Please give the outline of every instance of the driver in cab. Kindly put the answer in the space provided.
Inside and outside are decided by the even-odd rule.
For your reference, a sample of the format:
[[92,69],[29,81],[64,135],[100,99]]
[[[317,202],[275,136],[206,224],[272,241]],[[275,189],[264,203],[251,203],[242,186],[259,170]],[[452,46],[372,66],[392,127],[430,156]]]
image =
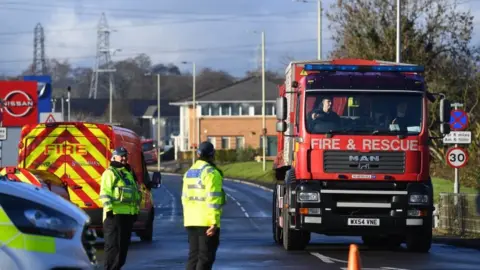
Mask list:
[[332,99],[330,98],[324,98],[321,103],[321,107],[316,109],[312,111],[311,116],[312,120],[319,120],[333,122],[337,122],[341,119],[340,118],[332,109]]
[[317,108],[313,110],[310,114],[309,120],[311,129],[315,132],[320,132],[337,129],[340,122],[340,118],[337,113],[332,110],[332,98],[323,98],[322,101]]

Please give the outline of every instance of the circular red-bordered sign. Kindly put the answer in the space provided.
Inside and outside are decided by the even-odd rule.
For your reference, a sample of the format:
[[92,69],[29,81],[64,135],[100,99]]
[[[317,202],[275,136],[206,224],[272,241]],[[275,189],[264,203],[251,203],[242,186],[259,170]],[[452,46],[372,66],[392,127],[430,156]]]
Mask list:
[[28,94],[23,91],[19,90],[13,90],[6,95],[4,99],[4,111],[13,117],[20,118],[24,117],[32,111],[34,107],[34,102],[32,98]]
[[459,168],[463,167],[467,164],[469,156],[466,150],[462,148],[458,147],[453,147],[448,150],[446,155],[447,163],[453,168]]

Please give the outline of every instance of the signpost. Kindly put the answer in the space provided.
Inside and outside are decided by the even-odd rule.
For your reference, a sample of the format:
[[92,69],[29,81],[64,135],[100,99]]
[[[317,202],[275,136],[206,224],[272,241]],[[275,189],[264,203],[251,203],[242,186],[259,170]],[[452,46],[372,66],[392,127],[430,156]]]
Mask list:
[[448,150],[447,155],[447,163],[453,168],[457,169],[463,167],[467,164],[468,158],[468,154],[465,149],[458,147],[453,147]]
[[468,154],[466,150],[462,148],[458,147],[458,144],[471,144],[471,131],[464,131],[468,126],[468,114],[463,110],[457,109],[464,106],[460,103],[454,103],[450,105],[455,109],[451,111],[451,115],[449,124],[452,131],[448,135],[443,138],[443,143],[448,144],[454,144],[454,147],[449,149],[446,156],[447,162],[454,170],[455,179],[454,188],[454,193],[457,194],[459,193],[459,169],[467,164],[468,158]]
[[458,131],[462,131],[466,129],[468,125],[468,116],[466,112],[462,110],[458,110],[457,107],[461,107],[464,105],[459,103],[455,103],[451,105],[455,107],[455,110],[452,110],[451,113],[450,124],[451,130]]
[[446,135],[443,139],[443,143],[446,144],[470,144],[472,139],[471,136],[471,132],[469,131],[451,131],[450,133]]
[[58,112],[52,113],[54,112],[43,112],[45,113],[40,113],[40,123],[49,123],[58,122],[62,122],[64,121],[62,113]]

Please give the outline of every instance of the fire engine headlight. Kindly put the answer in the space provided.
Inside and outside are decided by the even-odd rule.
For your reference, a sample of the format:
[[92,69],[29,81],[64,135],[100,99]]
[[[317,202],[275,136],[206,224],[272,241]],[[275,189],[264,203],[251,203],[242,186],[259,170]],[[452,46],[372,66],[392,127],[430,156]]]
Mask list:
[[320,196],[319,192],[315,192],[301,191],[303,192],[299,192],[297,196],[297,201],[300,202],[320,202]]
[[411,194],[409,197],[409,202],[413,204],[425,204],[429,202],[429,198],[428,195],[418,194]]
[[79,225],[77,221],[71,217],[64,214],[56,210],[35,202],[8,195],[0,195],[0,207],[2,207],[16,228],[23,233],[36,235],[47,236],[58,238],[72,239]]

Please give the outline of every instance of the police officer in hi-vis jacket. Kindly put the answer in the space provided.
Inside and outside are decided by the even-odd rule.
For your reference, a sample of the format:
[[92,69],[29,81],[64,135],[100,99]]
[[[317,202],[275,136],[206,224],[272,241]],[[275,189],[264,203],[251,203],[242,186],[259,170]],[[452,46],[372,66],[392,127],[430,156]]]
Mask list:
[[135,178],[128,164],[128,151],[123,147],[118,147],[113,152],[110,166],[104,172],[101,177],[100,200],[103,205],[103,231],[105,243],[104,247],[105,257],[104,270],[119,270],[125,264],[133,225],[137,218],[141,196],[136,183]]
[[223,190],[223,173],[217,168],[213,162],[215,153],[214,146],[209,142],[202,142],[197,151],[198,160],[185,174],[183,179],[182,200],[184,219],[184,225],[188,233],[189,251],[187,270],[202,270],[211,269],[215,260],[217,249],[219,245],[220,229],[220,220],[222,213],[222,207],[225,203],[225,194]]

